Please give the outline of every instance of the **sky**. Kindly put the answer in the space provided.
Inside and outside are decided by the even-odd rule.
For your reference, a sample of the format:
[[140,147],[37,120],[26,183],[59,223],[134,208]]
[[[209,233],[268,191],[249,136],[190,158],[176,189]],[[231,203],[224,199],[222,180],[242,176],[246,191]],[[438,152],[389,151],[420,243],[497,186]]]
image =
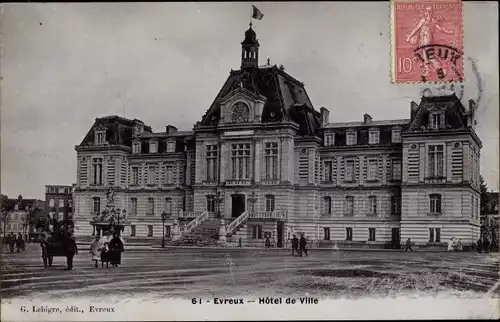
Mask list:
[[[182,130],[189,130],[206,112],[229,75],[230,70],[239,68],[242,41],[252,13],[251,3],[224,2],[210,3],[187,3],[2,3],[0,23],[2,50],[0,63],[1,85],[1,193],[13,198],[20,194],[27,198],[44,198],[44,186],[51,184],[73,184],[76,180],[76,146],[80,143],[98,116],[117,115],[140,119],[156,131],[164,131],[166,125],[171,124]],[[317,110],[322,106],[330,110],[330,122],[361,121],[365,112],[375,120],[409,118],[411,100],[419,103],[422,91],[430,85],[420,84],[391,84],[390,79],[389,2],[304,2],[282,3],[263,2],[256,4],[264,15],[262,20],[253,22],[260,44],[260,65],[270,58],[271,64],[283,65],[288,73],[305,83],[308,94]],[[476,130],[483,143],[481,158],[481,172],[489,188],[498,190],[499,146],[498,13],[497,2],[464,2],[464,52],[467,57],[465,64],[464,100],[479,100]],[[472,71],[471,61],[475,62],[480,81]]]

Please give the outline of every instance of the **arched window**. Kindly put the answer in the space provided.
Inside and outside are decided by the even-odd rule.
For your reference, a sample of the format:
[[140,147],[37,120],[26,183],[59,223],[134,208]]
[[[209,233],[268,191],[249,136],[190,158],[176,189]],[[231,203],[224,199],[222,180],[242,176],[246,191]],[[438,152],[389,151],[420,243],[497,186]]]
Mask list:
[[249,109],[248,107],[245,103],[239,102],[233,106],[232,113],[232,122],[239,123],[248,122],[249,116]]

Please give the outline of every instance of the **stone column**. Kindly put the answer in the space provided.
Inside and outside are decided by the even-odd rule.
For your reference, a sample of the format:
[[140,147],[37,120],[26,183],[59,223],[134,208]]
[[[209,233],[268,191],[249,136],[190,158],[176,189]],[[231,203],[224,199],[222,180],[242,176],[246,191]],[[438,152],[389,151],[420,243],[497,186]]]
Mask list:
[[419,166],[420,164],[419,171],[419,181],[422,182],[426,179],[423,179],[427,176],[426,158],[426,153],[425,148],[426,150],[425,144],[420,144],[419,149]]
[[76,184],[77,182],[77,187],[80,187],[81,185],[81,181],[79,180],[81,180],[80,176],[81,170],[81,159],[79,156],[77,159],[77,179]]
[[227,153],[228,147],[227,141],[221,140],[220,143],[220,151],[221,149],[220,157],[220,161],[218,162],[219,166],[219,173],[220,183],[221,183],[225,182],[228,171],[227,168],[229,167],[228,162],[228,157]]
[[309,148],[308,151],[308,157],[309,165],[308,170],[309,168],[308,179],[308,184],[314,184],[315,174],[314,172],[315,168],[315,152],[316,152],[313,148]]
[[195,183],[201,183],[202,179],[202,144],[203,146],[202,142],[196,142],[195,161]]
[[[362,185],[364,184],[364,173],[365,163],[369,163],[367,162],[365,162],[366,156],[362,155],[360,156],[359,157],[359,172],[360,170],[359,177],[359,184]],[[354,171],[356,170],[354,167]]]
[[387,180],[387,164],[388,156],[387,154],[383,154],[382,157],[382,184],[386,184]]
[[470,146],[469,142],[464,142],[463,145],[463,181],[468,182],[470,181],[471,167],[470,150]]
[[404,183],[408,182],[408,145],[403,145],[403,149],[401,158],[402,170],[402,182]]
[[445,144],[445,149],[443,158],[443,164],[444,168],[443,170],[445,174],[447,183],[452,181],[452,144],[454,144],[449,142]]
[[287,137],[288,147],[288,153],[287,157],[288,163],[287,171],[288,175],[287,177],[289,182],[293,184],[295,181],[295,157],[294,146],[294,142],[293,138],[289,137]]
[[336,184],[339,185],[341,184],[341,175],[342,159],[344,159],[340,156],[337,156],[336,160],[337,164],[336,175]]

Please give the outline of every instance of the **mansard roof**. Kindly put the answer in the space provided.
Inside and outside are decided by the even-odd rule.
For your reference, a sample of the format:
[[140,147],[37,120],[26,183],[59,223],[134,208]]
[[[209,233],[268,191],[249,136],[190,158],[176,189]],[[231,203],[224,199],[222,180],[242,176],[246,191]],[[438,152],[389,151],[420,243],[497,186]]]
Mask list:
[[234,90],[242,87],[253,93],[264,96],[267,100],[264,106],[262,114],[262,122],[293,121],[299,125],[299,135],[315,135],[317,130],[320,126],[320,113],[315,110],[308,96],[303,84],[280,68],[276,66],[265,65],[255,69],[253,73],[247,73],[240,70],[231,71],[229,76],[216,98],[207,112],[203,117],[201,123],[203,125],[216,125],[220,119],[221,105],[221,100]]
[[422,126],[428,128],[429,116],[428,118],[430,112],[440,110],[444,112],[447,125],[451,129],[462,129],[467,127],[467,117],[468,113],[458,97],[454,93],[450,95],[438,96],[422,96],[421,101],[416,110],[410,122],[409,127],[409,131],[420,130]]
[[[93,125],[82,141],[80,146],[94,145],[94,130],[97,128],[104,128],[106,131],[106,141],[112,145],[121,145],[130,146],[132,138],[134,126],[138,123],[142,123],[142,121],[136,119],[132,120],[121,117],[119,116],[114,115],[110,116],[104,116],[96,119]],[[151,126],[144,126],[144,132],[152,133]]]
[[346,122],[328,123],[328,124],[323,127],[327,129],[330,128],[340,128],[363,127],[369,127],[390,126],[394,126],[394,127],[398,126],[403,127],[409,123],[410,119],[398,119],[394,120],[384,120],[372,121],[369,123],[365,123],[361,121],[359,122],[356,121],[352,122]]

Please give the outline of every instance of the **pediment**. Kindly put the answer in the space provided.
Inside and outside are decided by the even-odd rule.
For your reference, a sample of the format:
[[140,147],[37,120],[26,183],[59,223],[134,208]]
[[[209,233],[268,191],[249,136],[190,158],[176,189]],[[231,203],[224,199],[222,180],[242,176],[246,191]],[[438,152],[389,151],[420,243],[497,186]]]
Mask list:
[[241,100],[239,99],[252,101],[259,100],[265,102],[268,100],[263,96],[259,94],[255,93],[252,92],[244,88],[238,88],[230,92],[220,100],[221,105],[224,105],[231,101]]
[[99,124],[94,127],[94,131],[105,131],[108,129],[102,125]]

